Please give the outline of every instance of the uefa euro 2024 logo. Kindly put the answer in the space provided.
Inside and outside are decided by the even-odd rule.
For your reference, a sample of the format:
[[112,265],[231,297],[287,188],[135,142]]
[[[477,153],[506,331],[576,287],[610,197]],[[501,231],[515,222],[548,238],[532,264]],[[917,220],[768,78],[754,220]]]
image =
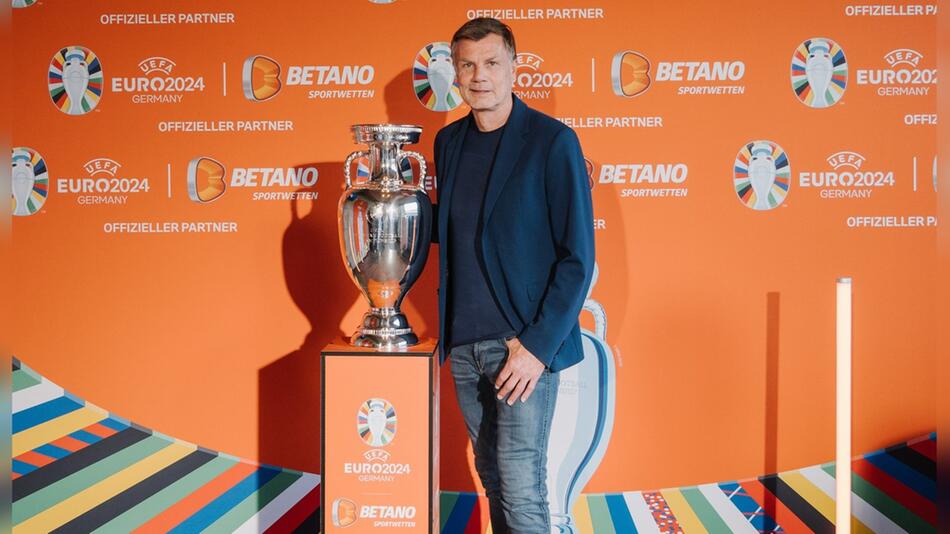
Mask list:
[[379,398],[370,398],[361,404],[357,416],[357,430],[363,442],[372,447],[383,447],[391,443],[395,436],[397,421],[395,409],[389,401]]
[[44,205],[48,195],[49,185],[48,173],[45,161],[41,155],[33,149],[25,147],[16,147],[12,149],[11,162],[12,196],[12,214],[18,216],[28,216],[37,212]]
[[812,108],[823,108],[832,106],[842,98],[848,83],[848,66],[844,51],[835,41],[825,38],[812,38],[802,43],[794,52],[791,64],[791,84],[796,97],[803,103]]
[[413,90],[418,100],[428,109],[434,111],[451,111],[458,107],[461,103],[460,89],[455,80],[455,71],[451,55],[451,49],[448,42],[435,42],[427,45],[420,50],[413,63],[412,76]]
[[749,208],[762,211],[774,209],[783,203],[788,193],[791,175],[788,157],[783,149],[774,142],[763,140],[756,140],[748,143],[741,148],[735,159],[733,181],[735,191],[740,201]]
[[88,49],[81,46],[70,46],[61,49],[53,57],[50,64],[48,75],[48,87],[51,99],[56,107],[61,111],[70,115],[81,115],[92,111],[98,103],[102,94],[103,86],[103,75],[101,65],[96,55]]

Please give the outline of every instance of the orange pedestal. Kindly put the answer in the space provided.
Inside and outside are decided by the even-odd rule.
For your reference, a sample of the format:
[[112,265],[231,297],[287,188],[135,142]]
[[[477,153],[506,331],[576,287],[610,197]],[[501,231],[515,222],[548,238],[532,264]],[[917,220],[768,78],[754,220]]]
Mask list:
[[423,533],[438,532],[438,365],[435,340],[426,340],[406,351],[382,351],[353,347],[340,340],[325,347],[321,353],[322,367],[322,533],[400,532]]

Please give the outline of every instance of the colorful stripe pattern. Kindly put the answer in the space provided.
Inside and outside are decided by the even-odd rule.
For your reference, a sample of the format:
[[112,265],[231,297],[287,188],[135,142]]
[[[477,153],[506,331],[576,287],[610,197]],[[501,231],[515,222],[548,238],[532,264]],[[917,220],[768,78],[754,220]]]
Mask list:
[[[128,421],[73,396],[15,359],[13,364],[12,513],[14,532],[301,532],[319,531],[320,476],[255,463],[171,438]],[[578,532],[583,534],[672,533],[798,533],[834,531],[834,463],[828,463],[751,479],[649,491],[581,495],[572,511]],[[857,457],[852,463],[852,529],[856,532],[936,533],[936,433]],[[488,503],[484,496],[468,493],[442,492],[440,500],[442,534],[481,533],[489,529]]]
[[207,530],[214,532],[318,532],[320,476],[254,463],[178,440],[132,423],[73,396],[15,359],[13,363],[12,452],[13,532],[195,532]]

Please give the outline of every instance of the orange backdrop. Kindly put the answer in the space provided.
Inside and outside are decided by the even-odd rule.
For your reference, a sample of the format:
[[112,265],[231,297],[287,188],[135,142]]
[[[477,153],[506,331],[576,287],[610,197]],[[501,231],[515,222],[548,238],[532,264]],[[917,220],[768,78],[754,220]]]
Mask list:
[[[33,214],[14,217],[10,342],[17,357],[78,395],[147,426],[215,449],[299,469],[319,472],[319,351],[326,342],[353,329],[366,304],[346,275],[339,253],[336,220],[344,157],[355,149],[347,126],[364,122],[415,123],[425,127],[419,150],[431,158],[435,131],[467,112],[464,105],[448,112],[429,111],[413,92],[413,59],[427,44],[446,40],[471,15],[493,14],[509,21],[517,36],[521,72],[536,86],[518,88],[529,105],[575,125],[592,170],[599,278],[591,296],[603,305],[617,368],[617,416],[609,448],[587,491],[633,490],[738,478],[827,461],[834,455],[834,281],[852,275],[855,289],[854,448],[861,453],[935,429],[935,186],[936,40],[936,4],[895,4],[902,14],[840,2],[461,2],[203,2],[200,8],[175,2],[77,4],[42,0],[13,14],[14,52],[11,58],[12,143],[42,157],[48,170],[49,194]],[[188,198],[188,163],[201,156],[219,161],[226,173],[317,168],[315,186],[229,186],[221,197],[204,204]],[[846,56],[844,91],[832,90],[823,110],[799,99],[793,89],[795,51],[814,38],[829,40]],[[774,158],[788,157],[789,185],[768,209],[752,209],[735,167],[738,152],[766,140]],[[442,489],[476,489],[449,372],[442,369]],[[51,67],[62,48],[67,59],[74,45],[101,65],[101,95],[86,95],[87,109],[72,115]],[[432,337],[437,331],[435,253],[404,307],[417,331]],[[287,74],[304,67],[373,67],[369,82],[292,85]],[[279,84],[245,97],[242,67],[254,55],[280,65]],[[88,179],[148,180],[149,191],[75,193]],[[866,176],[871,185],[808,186],[831,173]],[[681,164],[678,182],[647,178],[642,167]],[[253,196],[272,192],[317,193],[270,200]],[[611,74],[616,56],[639,59]]]

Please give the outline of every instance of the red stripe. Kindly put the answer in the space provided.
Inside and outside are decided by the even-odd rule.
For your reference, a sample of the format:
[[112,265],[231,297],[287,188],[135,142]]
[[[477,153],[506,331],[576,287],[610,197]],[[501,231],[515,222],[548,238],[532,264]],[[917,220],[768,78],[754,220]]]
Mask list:
[[75,452],[89,445],[87,443],[67,435],[50,443],[51,445],[62,448],[69,451]]
[[84,429],[84,430],[97,436],[101,438],[105,438],[110,436],[116,432],[115,430],[105,426],[100,423],[96,423],[89,426]]
[[769,516],[786,532],[793,534],[812,534],[812,530],[805,525],[801,520],[758,480],[740,482],[740,484],[747,494],[751,497],[762,507],[764,512]]
[[16,459],[36,467],[41,467],[52,463],[55,459],[40,453],[33,451],[28,451],[16,457]]
[[464,534],[483,534],[490,523],[490,513],[489,503],[487,497],[479,496],[476,501],[475,505],[470,516],[465,529]]
[[931,439],[927,439],[910,445],[911,448],[922,454],[932,460],[936,462],[936,441]]
[[264,532],[267,534],[278,534],[291,533],[299,526],[320,507],[320,493],[321,485],[317,484],[311,491],[270,527]]
[[906,486],[868,461],[863,458],[853,463],[853,471],[869,483],[885,493],[894,500],[902,505],[931,524],[936,525],[936,508],[935,504]]

